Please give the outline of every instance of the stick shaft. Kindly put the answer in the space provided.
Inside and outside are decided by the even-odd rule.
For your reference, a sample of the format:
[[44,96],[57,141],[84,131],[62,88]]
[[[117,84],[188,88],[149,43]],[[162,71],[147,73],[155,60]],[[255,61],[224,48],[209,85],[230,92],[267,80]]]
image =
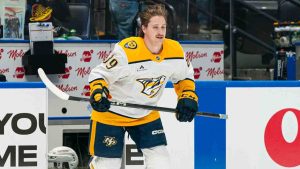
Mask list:
[[[115,102],[111,102],[111,105],[124,107],[137,108],[152,110],[162,111],[166,112],[170,112],[175,113],[176,111],[176,109],[175,108],[171,108],[155,106],[145,105],[129,103]],[[197,112],[196,115],[199,116],[214,118],[223,119],[227,119],[227,115],[223,114],[219,114],[206,112]],[[78,101],[88,101],[91,99],[87,98],[85,98],[79,97],[71,96],[70,95],[69,100]]]

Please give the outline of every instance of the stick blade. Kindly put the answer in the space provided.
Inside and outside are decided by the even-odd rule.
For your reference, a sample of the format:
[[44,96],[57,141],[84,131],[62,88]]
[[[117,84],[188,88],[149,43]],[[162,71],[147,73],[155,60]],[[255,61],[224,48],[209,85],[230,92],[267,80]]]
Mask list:
[[48,89],[58,97],[64,100],[69,100],[69,95],[65,93],[58,88],[50,81],[42,68],[38,68],[38,74],[41,79]]

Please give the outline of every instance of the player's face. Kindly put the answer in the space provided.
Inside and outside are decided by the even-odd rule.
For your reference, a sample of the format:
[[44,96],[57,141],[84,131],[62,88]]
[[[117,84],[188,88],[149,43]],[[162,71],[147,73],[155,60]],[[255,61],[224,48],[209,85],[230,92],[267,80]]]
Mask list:
[[161,42],[164,40],[166,33],[166,21],[164,17],[162,16],[155,16],[151,18],[148,24],[148,26],[142,26],[142,29],[144,33],[144,39],[146,39],[151,42],[155,43],[157,42]]

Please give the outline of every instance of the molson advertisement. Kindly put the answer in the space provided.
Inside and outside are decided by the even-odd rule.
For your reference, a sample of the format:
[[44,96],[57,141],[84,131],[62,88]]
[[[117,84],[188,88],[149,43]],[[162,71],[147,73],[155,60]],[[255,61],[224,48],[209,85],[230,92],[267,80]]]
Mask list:
[[[223,45],[217,44],[209,44],[205,45],[201,44],[183,44],[183,47],[186,53],[185,53],[187,60],[188,60],[192,63],[194,70],[194,76],[195,80],[224,80],[224,52]],[[198,46],[200,45],[201,47]]]
[[[103,60],[109,56],[114,46],[112,43],[104,43],[99,41],[99,43],[70,43],[64,42],[54,43],[54,48],[58,53],[67,55],[67,61],[65,70],[65,74],[57,74],[49,75],[50,80],[54,82],[56,86],[69,94],[81,96],[83,92],[82,90],[88,83],[88,76],[91,70],[103,61]],[[224,56],[223,43],[215,43],[211,42],[208,44],[182,44],[187,59],[192,63],[194,70],[194,76],[195,80],[224,80]],[[26,76],[24,67],[22,63],[23,56],[29,49],[29,45],[26,43],[15,43],[11,44],[7,43],[1,43],[0,48],[0,72],[6,76],[7,80],[11,82],[20,81],[35,81],[40,79],[34,76]]]

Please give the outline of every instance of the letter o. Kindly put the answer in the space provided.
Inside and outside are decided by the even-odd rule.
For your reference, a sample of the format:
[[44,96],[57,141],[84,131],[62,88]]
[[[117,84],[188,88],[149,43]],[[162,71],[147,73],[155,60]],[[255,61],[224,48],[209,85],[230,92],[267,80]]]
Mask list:
[[[21,113],[16,115],[12,118],[12,122],[11,125],[14,132],[21,135],[28,135],[34,133],[35,129],[36,131],[37,125],[37,120],[34,115],[27,113]],[[31,126],[27,129],[20,129],[18,126],[18,121],[23,118],[25,118],[30,120],[31,122]]]

